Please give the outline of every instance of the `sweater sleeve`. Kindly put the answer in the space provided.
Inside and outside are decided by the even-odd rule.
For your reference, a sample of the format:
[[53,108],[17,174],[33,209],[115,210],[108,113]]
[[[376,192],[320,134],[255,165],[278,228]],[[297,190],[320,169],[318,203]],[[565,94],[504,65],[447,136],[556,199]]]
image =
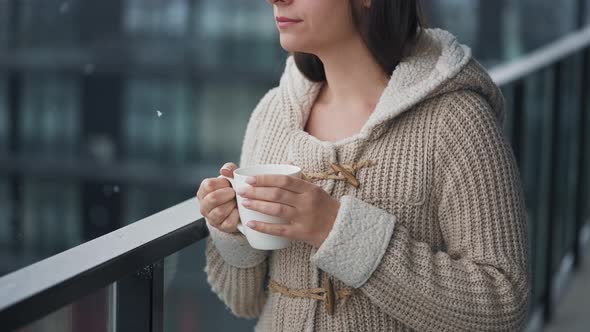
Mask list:
[[[415,240],[405,226],[390,213],[353,197],[345,196],[333,231],[311,259],[315,264],[352,287],[360,289],[374,304],[393,317],[414,329],[422,331],[515,331],[521,328],[526,318],[529,296],[528,240],[526,230],[526,212],[518,169],[511,150],[489,105],[479,96],[469,93],[458,95],[445,110],[438,127],[435,157],[436,171],[435,188],[438,205],[437,218],[444,238],[446,250],[434,252],[429,244]],[[352,235],[367,231],[372,235],[372,243],[365,238]],[[364,261],[351,267],[351,262]],[[371,252],[358,249],[364,246]]]
[[[259,316],[266,301],[267,295],[264,289],[264,283],[268,269],[267,262],[269,252],[252,248],[243,234],[239,233],[227,233],[210,226],[207,220],[210,236],[206,241],[206,265],[204,270],[207,274],[207,280],[212,289],[237,317],[253,319]],[[270,90],[260,101],[250,116],[243,141],[239,165],[240,167],[250,165],[254,160],[252,155],[254,146],[256,142],[256,134],[261,124],[261,112],[267,107],[276,88]]]
[[267,271],[267,260],[265,259],[256,265],[250,267],[244,268],[232,266],[224,260],[211,237],[206,239],[206,265],[204,270],[207,275],[207,280],[213,291],[219,298],[231,311],[235,316],[248,319],[253,319],[259,317],[267,299],[267,295],[264,289],[264,281]]

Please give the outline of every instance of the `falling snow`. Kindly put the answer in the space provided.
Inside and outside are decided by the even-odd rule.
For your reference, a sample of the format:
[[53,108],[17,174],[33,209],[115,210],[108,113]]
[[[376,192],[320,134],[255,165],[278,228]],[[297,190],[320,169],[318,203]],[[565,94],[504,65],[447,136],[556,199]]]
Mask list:
[[118,186],[114,186],[113,191],[116,193],[120,192],[119,191],[119,187]]
[[86,64],[84,67],[84,73],[87,75],[89,75],[93,73],[95,69],[95,65],[93,64]]
[[157,116],[160,117],[164,114],[158,110],[155,112],[157,112]]
[[66,1],[61,4],[59,10],[61,14],[64,14],[69,11],[70,5],[70,3]]

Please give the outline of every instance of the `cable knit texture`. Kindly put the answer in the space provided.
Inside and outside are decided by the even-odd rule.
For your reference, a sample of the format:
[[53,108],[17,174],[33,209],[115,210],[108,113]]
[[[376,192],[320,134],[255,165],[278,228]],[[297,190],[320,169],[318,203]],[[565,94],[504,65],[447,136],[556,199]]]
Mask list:
[[[298,70],[292,57],[288,57],[280,83],[263,97],[251,115],[243,142],[240,166],[291,161],[308,174],[331,174],[339,176],[310,177],[309,181],[319,186],[342,203],[334,227],[321,247],[317,249],[297,240],[288,248],[275,251],[260,251],[249,247],[243,235],[213,233],[207,241],[207,279],[213,290],[237,317],[258,318],[255,331],[515,331],[521,329],[526,317],[530,290],[525,208],[519,173],[512,151],[503,134],[504,100],[500,91],[466,46],[459,44],[453,35],[441,29],[427,29],[410,55],[398,65],[370,117],[357,134],[335,142],[321,140],[304,131],[311,107],[323,83],[310,82]],[[321,287],[329,277],[333,282],[335,292],[354,290],[345,302],[336,302],[334,314],[330,315],[324,302],[318,299],[292,296],[269,290],[266,277],[288,289],[309,289]],[[355,169],[354,179],[335,173],[340,165],[354,165],[371,160],[371,166]]]
[[239,233],[226,233],[210,225],[206,217],[207,224],[210,234],[210,238],[217,244],[216,248],[227,264],[240,268],[246,268],[253,267],[259,264],[267,258],[269,252],[252,248],[245,237]]

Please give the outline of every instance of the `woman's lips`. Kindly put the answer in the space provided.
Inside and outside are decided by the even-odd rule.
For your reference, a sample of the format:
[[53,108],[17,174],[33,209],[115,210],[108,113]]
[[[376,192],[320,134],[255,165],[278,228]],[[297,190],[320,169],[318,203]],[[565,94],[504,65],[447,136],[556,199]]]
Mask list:
[[276,17],[276,21],[279,28],[283,28],[288,27],[292,25],[296,24],[302,21],[303,20],[289,18],[287,17]]

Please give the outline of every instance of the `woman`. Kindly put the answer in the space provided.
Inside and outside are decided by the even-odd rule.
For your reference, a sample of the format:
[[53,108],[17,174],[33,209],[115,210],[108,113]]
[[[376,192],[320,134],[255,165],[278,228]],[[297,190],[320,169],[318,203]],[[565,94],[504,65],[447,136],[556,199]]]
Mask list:
[[[208,283],[237,317],[258,318],[255,331],[513,331],[521,328],[527,313],[529,290],[525,209],[519,174],[512,152],[502,133],[504,102],[502,94],[470,52],[445,30],[422,28],[418,0],[268,0],[273,6],[282,47],[290,52],[280,83],[263,97],[251,115],[243,142],[240,166],[291,162],[303,169],[305,179],[277,175],[255,176],[248,191],[237,193],[248,199],[247,208],[289,219],[289,225],[272,225],[254,221],[248,225],[258,231],[294,239],[291,247],[273,252],[252,249],[235,227],[239,221],[234,192],[225,178],[211,178],[203,181],[197,194],[211,233],[206,249]],[[238,166],[228,162],[220,172],[229,177]]]

